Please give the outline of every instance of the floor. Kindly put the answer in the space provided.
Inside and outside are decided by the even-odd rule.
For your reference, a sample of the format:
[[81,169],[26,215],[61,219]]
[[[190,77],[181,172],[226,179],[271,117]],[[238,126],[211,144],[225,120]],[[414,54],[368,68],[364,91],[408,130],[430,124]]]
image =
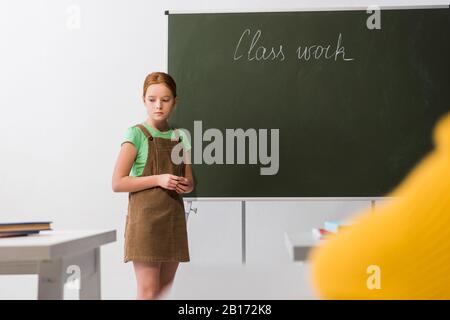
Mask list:
[[309,272],[307,264],[293,263],[289,265],[271,266],[251,266],[247,265],[243,266],[211,266],[197,265],[192,264],[181,264],[178,270],[171,292],[162,299],[208,299],[212,300],[219,299],[293,299],[316,299],[309,281]]

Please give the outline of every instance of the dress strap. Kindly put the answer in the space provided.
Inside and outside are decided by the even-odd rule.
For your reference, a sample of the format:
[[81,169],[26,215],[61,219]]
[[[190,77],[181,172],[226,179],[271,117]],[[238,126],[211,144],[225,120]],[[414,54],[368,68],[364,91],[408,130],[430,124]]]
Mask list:
[[175,135],[175,138],[178,138],[178,142],[181,142],[182,140],[180,133],[178,128],[173,128],[173,131]]
[[133,127],[138,127],[144,134],[145,136],[151,140],[153,140],[153,138],[149,131],[148,131],[146,127],[141,124],[138,124]]
[[[138,124],[133,127],[138,127],[144,134],[148,139],[153,140],[153,137],[145,126],[141,124]],[[178,138],[178,142],[181,142],[182,140],[181,136],[179,133],[179,129],[175,128],[174,127],[173,132],[174,132],[176,136],[174,137]]]

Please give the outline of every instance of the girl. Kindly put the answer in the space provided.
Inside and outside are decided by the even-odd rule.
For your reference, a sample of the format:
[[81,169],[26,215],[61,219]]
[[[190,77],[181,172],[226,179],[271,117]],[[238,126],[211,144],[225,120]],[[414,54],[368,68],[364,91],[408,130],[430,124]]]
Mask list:
[[[190,145],[186,135],[182,131],[170,129],[168,119],[175,107],[177,99],[175,80],[169,75],[161,72],[153,72],[146,77],[143,88],[143,100],[148,116],[146,121],[128,129],[117,160],[112,180],[113,192],[129,192],[128,214],[126,218],[124,262],[133,261],[137,284],[137,299],[157,299],[171,287],[179,262],[189,262],[189,254],[184,205],[182,194],[191,192],[194,187],[192,168],[188,161]],[[171,157],[171,151],[179,142],[183,143],[183,162],[175,165]],[[174,141],[173,137],[178,135],[179,139]]]

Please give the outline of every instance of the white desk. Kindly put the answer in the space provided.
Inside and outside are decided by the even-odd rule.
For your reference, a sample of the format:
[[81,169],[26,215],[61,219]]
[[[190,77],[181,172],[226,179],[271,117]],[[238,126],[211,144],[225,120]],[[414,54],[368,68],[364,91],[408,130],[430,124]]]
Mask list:
[[80,275],[80,299],[100,299],[101,295],[100,282],[100,246],[109,243],[116,241],[116,230],[90,230],[88,231],[43,231],[39,234],[20,237],[0,238],[0,274],[38,274],[38,299],[63,299],[64,285],[69,277],[73,277],[73,272],[70,266],[79,267]]
[[317,239],[313,236],[312,232],[305,232],[291,233],[285,232],[285,243],[287,247],[289,253],[293,261],[306,261],[309,253],[313,247],[318,245],[323,241]]

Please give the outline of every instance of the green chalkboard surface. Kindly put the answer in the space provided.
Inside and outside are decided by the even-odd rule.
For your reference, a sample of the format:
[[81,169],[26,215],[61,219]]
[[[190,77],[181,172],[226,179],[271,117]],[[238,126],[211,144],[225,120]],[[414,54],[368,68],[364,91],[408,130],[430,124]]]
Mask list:
[[[196,181],[195,191],[185,196],[194,197],[371,197],[386,196],[433,146],[432,130],[438,119],[450,110],[450,38],[449,13],[448,9],[409,9],[381,10],[380,29],[368,29],[367,20],[371,15],[362,10],[336,11],[168,14],[168,71],[177,81],[179,100],[171,119],[171,125],[188,130],[191,135],[193,168]],[[239,133],[238,129],[248,134],[241,142],[226,133]]]

